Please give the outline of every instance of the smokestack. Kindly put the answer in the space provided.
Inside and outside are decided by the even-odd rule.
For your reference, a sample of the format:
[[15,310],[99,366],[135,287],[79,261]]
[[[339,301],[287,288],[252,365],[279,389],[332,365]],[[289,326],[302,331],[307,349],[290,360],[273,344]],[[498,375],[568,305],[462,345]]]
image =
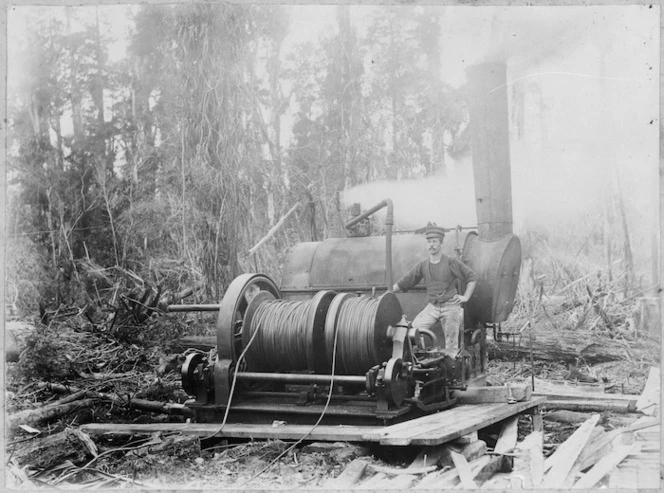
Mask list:
[[508,104],[506,80],[506,65],[502,63],[487,63],[470,66],[467,70],[468,87],[470,91],[469,104],[471,132],[471,146],[476,202],[476,208],[480,239],[490,241],[498,239],[513,232],[509,138]]

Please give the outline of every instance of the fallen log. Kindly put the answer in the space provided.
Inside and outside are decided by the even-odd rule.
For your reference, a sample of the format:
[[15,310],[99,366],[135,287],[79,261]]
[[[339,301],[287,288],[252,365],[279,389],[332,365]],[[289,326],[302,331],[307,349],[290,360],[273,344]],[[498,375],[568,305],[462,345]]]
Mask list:
[[110,402],[116,405],[151,412],[165,414],[176,414],[189,417],[193,415],[190,409],[179,403],[169,403],[130,397],[126,398],[113,394],[97,392],[86,390],[78,390],[78,391],[51,404],[38,408],[21,411],[9,416],[10,429],[16,431],[20,425],[26,425],[34,427],[38,427],[43,424],[68,415],[78,410],[91,407],[98,402]]
[[169,344],[172,352],[182,353],[188,349],[194,349],[206,352],[216,348],[216,336],[212,335],[213,336],[184,336]]
[[90,407],[97,402],[97,399],[89,398],[63,404],[50,405],[35,409],[20,411],[9,416],[10,430],[17,431],[20,425],[27,425],[33,427],[39,427],[43,424],[69,415],[73,413]]
[[547,400],[541,405],[548,410],[565,410],[579,412],[590,412],[590,413],[607,411],[617,413],[636,413],[636,401],[590,400]]
[[[565,331],[563,335],[555,331],[535,330],[532,344],[533,358],[538,360],[575,363],[579,357],[589,364],[595,364],[626,359],[629,349],[624,343],[613,340],[596,337],[591,332]],[[506,360],[530,358],[530,342],[526,336],[515,344],[510,340],[497,341],[487,338],[487,350],[489,358]]]
[[563,409],[559,409],[545,414],[543,419],[550,422],[555,422],[569,424],[579,424],[585,421],[590,418],[590,414],[581,412],[574,411]]
[[89,441],[80,430],[69,429],[43,438],[36,438],[8,446],[8,454],[21,466],[27,465],[36,469],[47,469],[64,462],[69,461],[76,465],[84,463],[96,454],[96,450],[91,450]]
[[35,326],[27,322],[9,321],[5,321],[5,362],[18,362],[21,352],[25,350],[26,346],[26,338],[35,330]]

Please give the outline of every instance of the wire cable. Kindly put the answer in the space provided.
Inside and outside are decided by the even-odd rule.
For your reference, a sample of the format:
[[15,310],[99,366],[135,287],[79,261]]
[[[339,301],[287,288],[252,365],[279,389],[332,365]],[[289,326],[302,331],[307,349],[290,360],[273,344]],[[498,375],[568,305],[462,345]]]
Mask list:
[[335,337],[339,334],[340,340],[339,371],[348,374],[355,374],[364,372],[379,362],[375,344],[375,325],[379,301],[373,298],[367,297],[357,297],[348,299],[340,306]]
[[252,319],[251,326],[242,328],[251,332],[252,338],[256,334],[262,334],[256,340],[251,350],[247,354],[247,362],[253,370],[262,371],[287,371],[308,369],[308,359],[307,354],[311,351],[310,346],[312,327],[307,326],[307,317],[314,301],[288,301],[276,300],[262,302],[257,308]]
[[332,367],[329,390],[326,403],[318,419],[309,431],[289,447],[282,452],[265,467],[238,487],[240,489],[242,488],[268,470],[274,465],[283,457],[306,439],[319,425],[326,413],[332,396],[335,373],[334,369],[335,367],[337,352],[337,345],[339,332],[338,329],[335,333],[332,360]]

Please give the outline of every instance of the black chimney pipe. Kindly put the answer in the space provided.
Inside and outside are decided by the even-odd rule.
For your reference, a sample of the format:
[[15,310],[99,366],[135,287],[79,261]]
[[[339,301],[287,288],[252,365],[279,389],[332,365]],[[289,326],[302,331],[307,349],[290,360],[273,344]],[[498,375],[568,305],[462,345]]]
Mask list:
[[479,238],[486,241],[495,240],[513,232],[510,161],[509,120],[506,73],[507,69],[505,63],[485,63],[471,66],[467,70],[468,87],[470,92],[468,101],[470,116],[471,143]]

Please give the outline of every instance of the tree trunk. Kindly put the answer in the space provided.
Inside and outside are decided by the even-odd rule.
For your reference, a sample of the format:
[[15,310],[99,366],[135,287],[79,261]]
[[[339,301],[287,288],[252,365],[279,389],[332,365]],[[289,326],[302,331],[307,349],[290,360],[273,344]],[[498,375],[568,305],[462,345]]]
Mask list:
[[216,336],[189,336],[181,337],[170,345],[171,350],[179,352],[183,352],[189,349],[196,349],[202,351],[209,351],[212,349],[216,348]]
[[38,427],[44,423],[70,414],[83,409],[91,407],[97,400],[89,398],[67,403],[45,406],[41,408],[24,410],[7,417],[10,423],[10,429],[17,430],[20,425],[27,425],[33,427]]
[[607,412],[620,413],[636,413],[636,405],[635,401],[614,400],[594,400],[590,401],[586,400],[548,400],[542,406],[549,410],[563,410],[587,413]]
[[27,465],[37,469],[47,469],[69,460],[76,465],[89,461],[93,454],[89,447],[94,447],[82,432],[72,429],[68,429],[59,433],[45,437],[17,443],[12,451],[10,446],[8,451],[21,467]]
[[[613,340],[599,338],[586,331],[582,332],[578,331],[550,332],[541,331],[533,334],[533,359],[540,360],[575,363],[579,357],[589,364],[594,364],[625,359],[630,349],[624,344]],[[528,338],[524,336],[520,343],[513,344],[512,340],[505,340],[499,341],[487,340],[487,349],[490,359],[500,359],[509,360],[513,358],[522,359],[529,359],[530,351]]]
[[625,210],[625,206],[619,179],[617,180],[618,192],[618,203],[623,231],[623,252],[625,264],[625,270],[624,289],[623,296],[627,298],[634,274],[634,265],[629,232]]
[[71,26],[72,6],[65,6],[66,24],[66,31],[68,40],[67,44],[69,51],[70,88],[72,111],[72,118],[74,138],[72,144],[72,154],[78,154],[81,150],[84,136],[82,110],[81,105],[81,95],[76,78],[78,71],[74,54],[76,48],[72,40]]

